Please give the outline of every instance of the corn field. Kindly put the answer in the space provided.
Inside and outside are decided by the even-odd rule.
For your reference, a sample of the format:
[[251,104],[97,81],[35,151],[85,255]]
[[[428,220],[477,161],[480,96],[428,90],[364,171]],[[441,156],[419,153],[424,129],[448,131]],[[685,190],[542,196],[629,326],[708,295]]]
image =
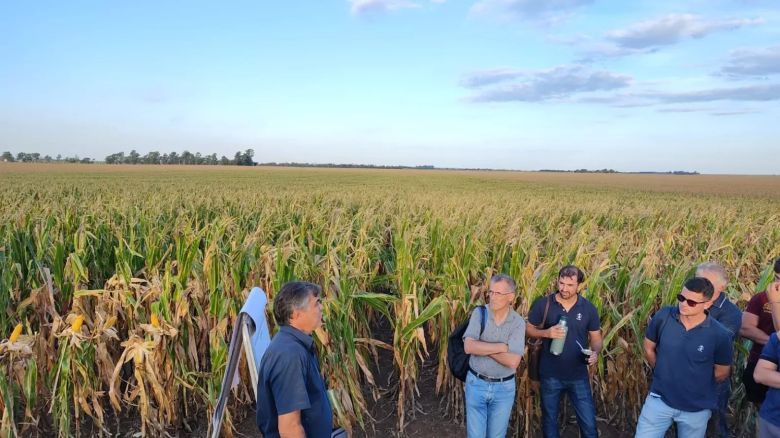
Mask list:
[[[393,353],[393,396],[400,430],[414,417],[422,361],[437,363],[435,389],[450,417],[463,420],[463,388],[446,370],[446,337],[468,314],[492,273],[505,272],[517,280],[519,293],[515,308],[525,317],[532,301],[552,288],[559,267],[573,262],[587,273],[584,295],[600,310],[605,348],[592,380],[598,415],[620,430],[632,430],[648,388],[648,370],[641,352],[647,317],[660,306],[671,302],[699,261],[721,261],[733,277],[727,294],[741,306],[770,279],[769,261],[780,254],[780,177],[757,180],[713,177],[712,182],[685,190],[686,181],[700,182],[703,177],[641,177],[582,175],[583,182],[508,173],[380,170],[210,169],[0,164],[0,432],[0,436],[111,436],[129,426],[150,437],[196,430],[212,412],[225,368],[231,329],[250,287],[261,286],[271,298],[284,282],[300,278],[323,286],[325,326],[314,334],[337,422],[350,429],[371,429],[367,406],[381,395],[376,362],[381,349]],[[512,433],[526,436],[538,428],[540,412],[521,368]],[[247,369],[241,365],[242,379],[230,403],[223,434],[230,437],[232,421],[245,415],[252,402]],[[732,405],[737,423],[748,428],[752,413],[743,398],[736,372]],[[379,340],[373,330],[381,319],[392,328],[392,339]],[[652,181],[677,181],[672,189],[654,190]],[[737,368],[744,362],[747,343],[740,343]]]

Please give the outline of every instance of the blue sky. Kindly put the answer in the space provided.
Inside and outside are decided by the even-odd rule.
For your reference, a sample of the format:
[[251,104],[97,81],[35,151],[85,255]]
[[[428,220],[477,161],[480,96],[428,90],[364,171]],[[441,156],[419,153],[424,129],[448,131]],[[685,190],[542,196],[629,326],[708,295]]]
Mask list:
[[773,0],[620,1],[592,0],[392,0],[302,1],[256,2],[0,2],[0,151],[89,156],[100,159],[113,152],[184,151],[232,156],[235,151],[253,147],[256,161],[336,162],[525,169],[612,168],[623,171],[684,169],[710,173],[780,174],[780,6]]

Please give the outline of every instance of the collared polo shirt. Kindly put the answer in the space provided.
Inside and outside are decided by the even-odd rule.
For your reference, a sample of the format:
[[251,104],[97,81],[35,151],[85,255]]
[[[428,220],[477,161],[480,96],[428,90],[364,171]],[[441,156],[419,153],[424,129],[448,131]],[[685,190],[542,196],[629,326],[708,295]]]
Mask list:
[[[780,428],[780,389],[769,387],[765,400],[761,406],[759,416],[768,422]],[[777,333],[772,333],[768,342],[764,347],[760,356],[760,359],[766,360],[776,365],[780,364],[780,343]]]
[[258,376],[257,424],[265,438],[279,438],[278,423],[278,416],[300,410],[301,422],[307,437],[326,438],[331,437],[332,427],[332,410],[327,394],[325,384],[321,376],[312,337],[291,326],[286,325],[281,327],[271,342],[262,359]]
[[732,302],[731,302],[723,291],[718,299],[708,310],[708,314],[723,325],[731,334],[732,341],[734,341],[739,333],[742,321],[742,311]]
[[[758,322],[757,327],[769,336],[774,331],[774,325],[772,317],[772,313],[771,305],[768,301],[766,291],[753,295],[744,311],[758,316]],[[747,363],[751,364],[755,364],[758,360],[764,345],[754,341],[748,357]]]
[[[583,362],[578,342],[587,349],[589,345],[589,332],[600,330],[600,322],[598,312],[594,305],[579,294],[577,300],[568,312],[564,308],[555,298],[555,294],[536,299],[528,315],[528,322],[541,329],[546,329],[557,324],[561,316],[566,315],[568,331],[565,339],[562,353],[557,356],[550,353],[551,338],[544,338],[540,359],[540,378],[554,378],[562,380],[579,380],[588,378],[587,364]],[[542,321],[547,299],[551,300],[546,320]]]
[[[522,317],[510,308],[507,316],[501,325],[496,325],[493,314],[489,305],[484,307],[486,312],[485,325],[482,335],[480,337],[481,310],[478,306],[472,313],[469,323],[463,337],[490,343],[504,343],[508,345],[508,352],[522,356],[525,350],[525,322]],[[489,356],[480,356],[472,354],[469,360],[469,366],[473,371],[485,376],[496,378],[502,378],[515,374],[515,369],[504,366]]]
[[718,399],[714,374],[714,365],[728,365],[732,364],[733,346],[730,332],[720,323],[708,315],[703,322],[687,331],[680,320],[680,314],[677,306],[667,306],[658,311],[648,326],[645,337],[656,344],[656,360],[650,392],[659,395],[666,404],[672,408],[688,412],[696,412],[707,409],[716,409]]

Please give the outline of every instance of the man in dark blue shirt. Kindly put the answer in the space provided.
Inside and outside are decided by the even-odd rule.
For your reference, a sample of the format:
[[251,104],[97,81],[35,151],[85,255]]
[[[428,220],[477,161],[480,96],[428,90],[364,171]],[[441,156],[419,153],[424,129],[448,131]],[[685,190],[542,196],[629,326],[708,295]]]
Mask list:
[[[714,292],[711,300],[712,304],[707,312],[709,316],[719,322],[730,332],[732,344],[736,339],[742,325],[742,311],[726,296],[726,289],[728,285],[728,273],[722,265],[714,262],[706,262],[697,266],[695,276],[708,279],[712,284]],[[725,379],[718,383],[718,402],[717,409],[713,409],[710,421],[710,427],[716,430],[716,436],[723,438],[729,438],[730,434],[727,421],[728,409],[728,403],[731,391],[731,379]]]
[[[528,336],[544,339],[540,357],[540,389],[542,413],[542,430],[545,438],[559,438],[558,417],[561,396],[566,393],[574,407],[582,438],[597,438],[596,412],[589,380],[588,366],[595,364],[602,346],[599,315],[595,306],[579,294],[579,289],[584,279],[584,274],[578,267],[569,265],[559,271],[557,283],[557,292],[539,299],[533,304],[528,316],[526,331]],[[563,350],[557,355],[550,352],[551,340],[564,338]],[[566,317],[566,329],[560,323],[561,317]],[[584,356],[582,349],[591,349],[589,356]],[[547,308],[547,318],[543,317]]]
[[771,334],[769,340],[763,349],[761,355],[754,372],[754,377],[755,381],[769,387],[764,401],[759,412],[758,426],[759,430],[758,437],[763,438],[776,437],[780,436],[780,372],[778,366],[780,363],[780,343],[778,339],[778,333],[776,332]]
[[688,438],[705,437],[707,423],[718,402],[717,383],[729,377],[733,353],[732,335],[724,326],[704,312],[712,306],[713,286],[706,278],[695,277],[686,281],[681,293],[676,297],[680,305],[665,307],[658,311],[651,321],[646,331],[644,345],[646,359],[653,368],[653,378],[650,391],[642,409],[636,431],[636,438],[662,438],[672,422],[677,423],[679,435]]
[[332,411],[315,353],[312,332],[322,324],[322,309],[319,286],[311,283],[295,281],[286,283],[279,291],[274,301],[274,317],[281,328],[272,340],[261,361],[258,378],[257,424],[265,438],[292,437],[329,438],[332,431]]

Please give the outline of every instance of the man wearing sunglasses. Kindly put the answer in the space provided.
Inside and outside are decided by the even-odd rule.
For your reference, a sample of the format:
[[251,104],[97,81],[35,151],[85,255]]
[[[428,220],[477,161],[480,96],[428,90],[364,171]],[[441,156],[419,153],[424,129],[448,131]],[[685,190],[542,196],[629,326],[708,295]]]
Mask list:
[[[732,344],[736,339],[742,323],[742,311],[727,297],[726,290],[728,283],[728,273],[722,265],[711,261],[697,265],[695,276],[705,278],[712,283],[714,291],[711,300],[712,304],[707,311],[710,317],[721,323],[730,333]],[[722,438],[729,438],[730,434],[727,420],[728,408],[728,403],[731,391],[731,379],[725,379],[717,384],[718,396],[718,408],[713,410],[709,428],[715,432],[714,436]]]
[[468,372],[465,383],[465,393],[467,436],[471,438],[500,438],[505,437],[514,402],[516,390],[515,373],[525,349],[525,320],[512,308],[516,297],[516,283],[511,277],[503,274],[496,274],[490,280],[488,293],[489,303],[486,310],[485,326],[480,335],[482,320],[481,309],[476,309],[472,314],[464,336],[464,351],[470,355]]
[[704,311],[711,307],[714,290],[711,281],[701,277],[695,277],[686,281],[681,292],[677,295],[678,305],[665,307],[658,311],[651,321],[646,331],[644,343],[645,356],[653,371],[652,384],[640,415],[635,436],[639,438],[662,438],[673,421],[677,424],[679,437],[688,438],[704,437],[712,410],[717,408],[718,395],[717,384],[729,376],[733,355],[733,344],[729,330]]
[[[590,385],[588,367],[596,363],[603,343],[598,312],[595,306],[580,294],[580,286],[584,280],[584,274],[578,267],[570,265],[562,268],[559,272],[556,293],[537,299],[532,306],[528,316],[529,323],[527,327],[528,335],[544,339],[540,357],[540,391],[542,414],[542,431],[545,438],[559,438],[558,420],[561,397],[567,393],[574,408],[580,431],[580,436],[586,438],[594,438],[598,436],[595,406]],[[551,340],[564,338],[563,350],[558,355],[551,353],[550,348]],[[565,330],[560,323],[561,317],[566,317],[567,322]],[[590,355],[584,356],[584,348],[590,348]]]

